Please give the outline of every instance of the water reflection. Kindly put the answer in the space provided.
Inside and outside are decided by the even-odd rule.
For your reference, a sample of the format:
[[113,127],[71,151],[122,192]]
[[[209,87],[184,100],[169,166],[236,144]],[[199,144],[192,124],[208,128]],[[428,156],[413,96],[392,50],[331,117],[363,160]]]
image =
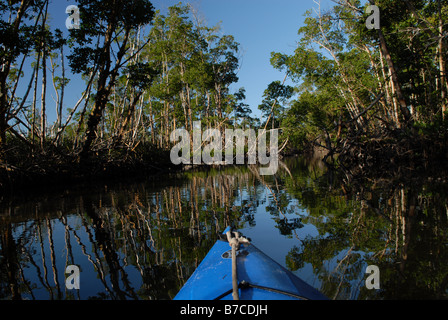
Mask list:
[[[0,219],[0,299],[172,299],[206,254],[217,238],[217,233],[231,223],[242,230],[262,250],[332,299],[441,299],[447,297],[448,278],[447,255],[447,189],[442,181],[416,179],[397,183],[395,179],[371,180],[360,184],[327,170],[321,163],[295,159],[284,160],[276,176],[259,176],[257,168],[243,167],[188,172],[175,177],[160,177],[144,182],[103,187],[95,190],[69,190],[33,201],[13,200],[3,204]],[[67,290],[65,284],[65,270],[68,265],[80,265],[80,290]],[[367,265],[377,265],[380,270],[381,290],[368,290],[365,285]]]

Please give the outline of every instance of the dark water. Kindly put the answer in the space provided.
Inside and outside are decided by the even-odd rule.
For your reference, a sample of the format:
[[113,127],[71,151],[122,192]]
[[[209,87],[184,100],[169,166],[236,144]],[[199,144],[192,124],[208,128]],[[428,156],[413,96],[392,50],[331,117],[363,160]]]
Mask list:
[[[160,176],[143,182],[116,184],[98,187],[89,186],[60,191],[42,192],[38,199],[17,198],[2,202],[0,214],[0,299],[140,299],[149,300],[172,299],[217,239],[216,234],[230,224],[235,225],[263,251],[331,299],[446,299],[448,295],[448,193],[445,181],[439,178],[422,178],[397,179],[393,177],[365,181],[361,184],[348,180],[346,175],[329,173],[320,163],[310,163],[302,159],[287,159],[275,176],[258,176],[256,168],[240,167],[190,172],[173,176]],[[80,269],[80,290],[66,289],[65,270],[68,265],[77,265]],[[380,289],[366,289],[366,267],[375,264],[379,270]]]

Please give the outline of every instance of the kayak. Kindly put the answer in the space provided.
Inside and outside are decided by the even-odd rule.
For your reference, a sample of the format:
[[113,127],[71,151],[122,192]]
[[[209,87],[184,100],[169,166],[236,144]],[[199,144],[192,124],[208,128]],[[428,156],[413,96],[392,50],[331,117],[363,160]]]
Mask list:
[[174,300],[301,300],[328,300],[325,296],[316,289],[273,260],[245,238],[240,237],[239,233],[228,227],[216,242],[199,265],[175,297]]

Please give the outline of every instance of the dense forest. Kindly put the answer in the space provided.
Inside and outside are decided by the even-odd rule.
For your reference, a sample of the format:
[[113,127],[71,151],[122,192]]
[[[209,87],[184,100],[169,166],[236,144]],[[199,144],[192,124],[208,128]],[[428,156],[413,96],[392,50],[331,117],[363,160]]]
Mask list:
[[[443,0],[431,1],[370,1],[364,4],[360,1],[338,0],[332,10],[324,11],[316,1],[317,7],[307,12],[305,24],[299,31],[299,40],[295,53],[289,56],[279,53],[272,53],[271,63],[276,68],[287,71],[289,76],[298,82],[298,97],[282,115],[282,127],[293,148],[300,148],[312,142],[328,151],[327,159],[337,156],[339,165],[349,167],[355,166],[380,168],[396,165],[425,168],[428,162],[438,161],[442,162],[446,159],[447,123],[446,117],[448,84],[446,77],[446,56],[448,2]],[[368,28],[371,18],[367,9],[370,4],[379,7],[378,28]]]
[[[218,27],[207,27],[189,7],[181,4],[171,7],[166,16],[157,11],[149,1],[79,1],[81,24],[79,29],[71,29],[69,38],[64,38],[61,30],[50,28],[48,13],[50,0],[36,1],[14,1],[2,2],[1,49],[2,70],[0,78],[1,85],[0,132],[0,158],[6,179],[12,176],[25,177],[60,176],[66,179],[76,173],[82,176],[133,170],[162,170],[169,166],[170,133],[177,128],[192,129],[193,121],[199,119],[208,127],[221,128],[225,126],[248,126],[253,123],[248,106],[243,103],[245,97],[243,88],[236,92],[230,92],[229,86],[237,81],[238,55],[238,44],[231,35],[219,36]],[[81,98],[75,105],[63,111],[64,100],[70,87],[71,75],[80,75],[85,83]],[[54,123],[49,123],[47,114],[49,109],[53,109],[56,104],[57,118]],[[32,75],[24,72],[27,64],[32,65]],[[47,94],[53,89],[54,101],[48,101]],[[23,96],[18,94],[19,86],[27,87]]]
[[[0,4],[0,176],[3,189],[12,182],[28,183],[48,177],[52,181],[82,177],[134,172],[167,170],[170,166],[169,151],[173,145],[169,135],[176,127],[192,131],[194,121],[201,121],[204,128],[273,128],[280,129],[280,140],[284,154],[302,153],[317,146],[326,150],[325,161],[344,167],[387,167],[392,164],[426,166],[428,162],[446,160],[447,106],[446,52],[448,4],[445,0],[423,1],[371,0],[367,2],[352,0],[336,0],[332,9],[322,10],[318,1],[306,14],[304,26],[298,30],[297,48],[291,56],[273,51],[270,63],[295,82],[293,87],[274,78],[265,91],[260,106],[247,106],[244,87],[234,91],[229,88],[238,82],[237,72],[240,65],[239,42],[231,35],[222,35],[218,26],[208,26],[190,6],[180,3],[163,14],[147,0],[78,0],[81,28],[69,30],[69,35],[51,25],[50,0],[2,0]],[[75,76],[81,77],[84,85],[77,104],[65,108],[67,93]],[[380,28],[366,28],[369,15],[366,9],[369,4],[378,6],[380,13]],[[263,113],[261,120],[251,114],[256,107]],[[56,110],[55,120],[50,120],[50,111]]]

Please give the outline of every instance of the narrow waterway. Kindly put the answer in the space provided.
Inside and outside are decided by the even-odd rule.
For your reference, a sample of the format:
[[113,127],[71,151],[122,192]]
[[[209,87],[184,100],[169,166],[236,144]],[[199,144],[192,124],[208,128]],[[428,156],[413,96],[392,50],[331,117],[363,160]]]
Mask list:
[[[60,191],[40,192],[38,198],[19,197],[2,201],[0,210],[0,299],[121,299],[168,300],[173,298],[215,242],[218,233],[228,225],[234,225],[260,249],[331,299],[446,299],[448,295],[448,189],[443,179],[428,177],[396,180],[390,179],[369,180],[360,184],[347,180],[347,176],[330,172],[321,163],[295,158],[283,160],[275,176],[259,176],[257,168],[235,167],[192,171],[168,176],[158,176],[141,182],[79,187]],[[79,289],[67,289],[65,269],[70,265],[78,265],[80,276]],[[367,266],[378,266],[378,289],[366,287]]]

